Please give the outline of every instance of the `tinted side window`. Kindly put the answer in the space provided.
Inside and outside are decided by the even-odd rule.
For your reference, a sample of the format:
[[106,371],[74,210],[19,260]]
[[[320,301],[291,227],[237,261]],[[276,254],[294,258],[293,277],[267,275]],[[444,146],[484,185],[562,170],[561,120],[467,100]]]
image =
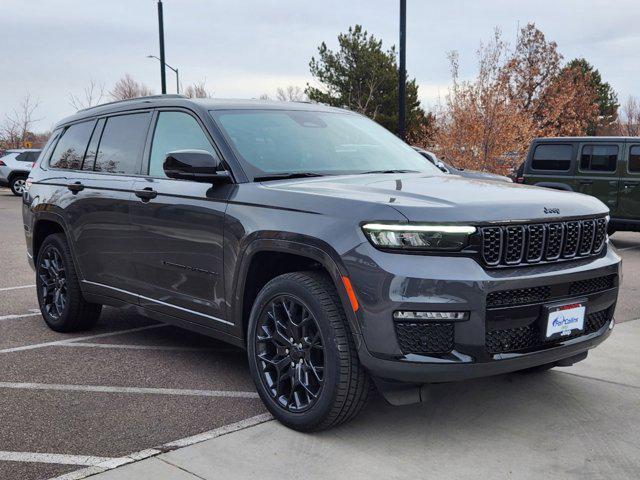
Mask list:
[[569,144],[549,144],[545,145],[538,145],[535,149],[532,162],[532,168],[538,170],[552,170],[565,171],[570,169],[573,150],[572,146]]
[[166,154],[173,151],[189,149],[205,150],[216,156],[215,152],[199,124],[191,115],[181,112],[160,112],[155,129],[151,152],[149,171],[150,176],[165,177],[163,165]]
[[35,163],[37,160],[40,154],[39,150],[35,152],[29,152],[29,156],[27,161],[31,163]]
[[73,169],[81,169],[82,160],[93,128],[94,121],[89,121],[72,125],[65,130],[59,140],[52,154],[49,164],[50,168]]
[[640,145],[635,145],[630,148],[628,167],[628,171],[632,173],[640,173]]
[[580,170],[591,171],[615,172],[617,166],[618,146],[614,145],[585,145],[582,149],[580,165]]
[[17,161],[28,162],[32,163],[33,162],[34,162],[37,157],[38,152],[37,154],[36,152],[21,152],[16,158]]
[[99,119],[93,131],[82,166],[82,169],[90,171],[94,169],[95,160],[100,139],[105,121],[105,119]]
[[150,119],[150,113],[138,113],[111,117],[107,119],[99,145],[95,163],[95,170],[112,173],[131,174],[138,174],[140,170],[143,152]]

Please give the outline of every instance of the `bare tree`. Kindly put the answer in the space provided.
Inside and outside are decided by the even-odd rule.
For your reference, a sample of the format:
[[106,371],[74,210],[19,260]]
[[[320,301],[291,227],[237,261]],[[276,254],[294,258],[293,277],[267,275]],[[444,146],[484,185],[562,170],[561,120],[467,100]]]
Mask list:
[[213,98],[213,91],[208,91],[206,87],[206,80],[203,80],[187,87],[182,93],[188,98]]
[[620,108],[621,112],[617,121],[617,134],[625,136],[640,136],[640,103],[637,98],[633,96],[629,96],[625,102]]
[[82,94],[78,96],[71,94],[69,96],[69,104],[77,110],[88,108],[100,104],[105,94],[104,84],[99,84],[93,79],[91,79],[88,85],[84,89]]
[[278,101],[287,102],[294,102],[307,101],[308,98],[303,89],[297,86],[290,85],[285,88],[278,87],[276,97]]
[[270,96],[268,94],[264,93],[265,94],[262,94],[258,97],[260,101],[261,100],[271,100]]
[[18,107],[10,114],[5,117],[5,121],[0,128],[0,136],[6,148],[21,148],[33,135],[32,130],[33,124],[43,119],[41,118],[35,118],[35,111],[39,108],[40,104],[39,100],[33,98],[27,93],[23,98]]
[[153,91],[148,87],[142,83],[137,82],[131,75],[127,73],[115,83],[114,88],[108,93],[113,100],[122,100],[146,96],[153,95]]
[[540,136],[586,135],[588,126],[597,122],[599,109],[597,93],[591,81],[591,73],[582,71],[579,67],[561,68],[561,57],[554,42],[549,42],[533,24],[528,24],[521,30],[517,44],[512,50],[497,29],[491,42],[481,45],[478,51],[479,70],[476,79],[461,81],[458,76],[458,58],[456,54],[450,55],[453,85],[449,91],[444,107],[437,113],[437,127],[433,147],[438,153],[463,167],[507,173],[527,150],[533,137]]

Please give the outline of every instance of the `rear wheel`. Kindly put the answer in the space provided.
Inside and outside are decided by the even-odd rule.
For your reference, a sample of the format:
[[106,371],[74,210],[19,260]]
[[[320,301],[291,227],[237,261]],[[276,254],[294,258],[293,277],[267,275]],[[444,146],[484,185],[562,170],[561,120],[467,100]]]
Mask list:
[[251,313],[248,334],[248,346],[250,369],[259,394],[269,411],[281,422],[291,428],[302,431],[316,431],[335,426],[353,418],[364,406],[371,389],[371,380],[360,364],[351,333],[335,287],[325,274],[316,272],[294,272],[274,278],[258,294]]
[[40,309],[45,321],[50,328],[59,332],[69,332],[89,329],[95,325],[101,312],[102,305],[87,302],[83,297],[69,247],[63,234],[55,234],[47,237],[44,241],[37,255],[36,272],[36,284]]
[[26,188],[26,176],[22,175],[17,175],[12,178],[10,184],[10,188],[14,195],[18,196],[22,196]]

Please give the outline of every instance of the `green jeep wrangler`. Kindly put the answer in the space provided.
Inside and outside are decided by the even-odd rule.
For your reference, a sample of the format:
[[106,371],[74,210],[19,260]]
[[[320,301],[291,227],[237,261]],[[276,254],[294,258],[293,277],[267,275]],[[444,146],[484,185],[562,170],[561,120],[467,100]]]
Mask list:
[[640,231],[640,137],[562,137],[560,138],[538,138],[533,141],[524,164],[523,174],[519,181],[526,184],[582,193],[597,197],[610,208],[610,233],[619,230]]

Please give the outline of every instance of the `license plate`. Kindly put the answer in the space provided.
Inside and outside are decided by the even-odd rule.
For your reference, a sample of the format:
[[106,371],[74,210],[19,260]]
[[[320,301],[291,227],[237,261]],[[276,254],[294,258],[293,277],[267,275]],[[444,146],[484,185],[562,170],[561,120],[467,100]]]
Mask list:
[[546,339],[557,337],[569,336],[576,333],[584,330],[584,323],[586,307],[584,303],[571,303],[573,304],[562,305],[549,309],[547,324],[546,335]]

